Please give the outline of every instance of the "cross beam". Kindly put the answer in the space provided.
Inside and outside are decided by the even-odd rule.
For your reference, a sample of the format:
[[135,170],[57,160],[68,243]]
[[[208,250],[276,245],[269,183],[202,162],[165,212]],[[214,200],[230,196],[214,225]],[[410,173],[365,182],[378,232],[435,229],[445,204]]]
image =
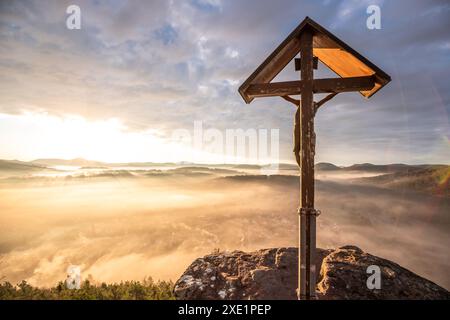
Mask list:
[[[313,93],[335,93],[372,90],[375,85],[375,80],[374,76],[364,76],[360,77],[338,78],[313,79]],[[280,96],[297,95],[301,94],[305,86],[305,81],[302,80],[298,81],[291,81],[257,84],[251,84],[246,92],[250,98],[263,97]]]

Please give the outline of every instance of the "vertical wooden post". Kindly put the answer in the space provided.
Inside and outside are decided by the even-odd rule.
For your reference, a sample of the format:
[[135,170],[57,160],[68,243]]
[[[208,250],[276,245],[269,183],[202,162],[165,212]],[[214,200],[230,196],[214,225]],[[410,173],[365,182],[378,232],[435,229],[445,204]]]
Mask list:
[[316,246],[315,240],[316,236],[316,217],[314,207],[314,139],[314,113],[313,90],[313,36],[312,32],[309,28],[305,28],[301,35],[301,80],[305,83],[301,95],[300,117],[301,131],[301,149],[300,154],[301,166],[300,185],[301,205],[299,221],[300,226],[299,249],[299,287],[298,298],[307,300],[315,298],[316,276],[315,256]]

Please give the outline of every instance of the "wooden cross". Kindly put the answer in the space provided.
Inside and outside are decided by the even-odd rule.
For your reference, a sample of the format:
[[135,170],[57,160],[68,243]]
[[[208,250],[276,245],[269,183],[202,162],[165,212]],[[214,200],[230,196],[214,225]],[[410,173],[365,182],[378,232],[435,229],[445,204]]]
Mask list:
[[[249,77],[239,88],[240,93],[246,103],[250,103],[254,98],[278,96],[298,106],[299,110],[297,120],[301,127],[299,139],[301,146],[299,157],[300,177],[299,239],[299,271],[297,295],[299,299],[314,299],[316,295],[316,279],[317,267],[315,263],[316,241],[316,218],[320,212],[314,208],[314,164],[315,144],[314,117],[319,107],[339,93],[358,91],[368,99],[391,80],[389,76],[372,63],[310,18],[306,17],[302,22]],[[271,83],[276,75],[300,52],[301,58],[295,60],[296,71],[300,71],[300,80]],[[317,66],[319,60],[337,74],[340,78],[314,79],[313,71]],[[315,93],[329,93],[326,97],[317,103],[313,101]],[[301,95],[301,100],[294,99],[290,95]]]

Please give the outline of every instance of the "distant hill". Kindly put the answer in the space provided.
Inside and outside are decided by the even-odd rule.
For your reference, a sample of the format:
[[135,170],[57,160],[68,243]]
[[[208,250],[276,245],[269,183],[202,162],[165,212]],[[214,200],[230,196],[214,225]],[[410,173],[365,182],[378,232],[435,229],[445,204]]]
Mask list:
[[261,167],[260,165],[248,164],[239,164],[231,166],[236,169],[260,169]]
[[51,158],[49,159],[37,159],[30,162],[31,163],[36,165],[47,166],[76,166],[85,167],[90,166],[88,167],[97,166],[104,166],[105,164],[101,162],[88,160],[82,158],[68,159],[70,160],[62,159]]
[[[298,165],[297,164],[283,163],[279,163],[278,165],[278,169],[281,170],[294,170],[298,171],[299,169]],[[262,167],[264,168],[270,168],[270,165],[266,166]]]
[[377,172],[381,173],[396,172],[401,172],[408,171],[412,169],[416,169],[420,167],[420,166],[411,165],[403,164],[397,164],[377,165],[369,163],[364,163],[362,164],[355,164],[348,167],[344,167],[343,170],[350,171],[354,171]]
[[440,165],[424,165],[415,167],[409,167],[409,170],[405,170],[378,176],[365,178],[361,178],[360,180],[381,186],[396,189],[400,189],[421,192],[425,192],[446,197],[450,197],[450,186],[449,182],[450,178],[450,166]]
[[328,171],[341,170],[341,168],[331,163],[317,163],[315,166],[315,170],[322,171]]
[[[14,160],[0,160],[0,170],[12,170],[13,167],[19,170],[25,170],[36,169],[54,166],[77,166],[83,168],[100,168],[104,169],[108,168],[127,167],[188,167],[192,168],[196,167],[209,168],[222,168],[236,170],[249,170],[270,169],[271,165],[241,164],[205,164],[186,162],[171,163],[141,162],[108,163],[104,162],[89,160],[81,158],[68,159],[47,158],[43,159],[37,159],[30,162],[26,162]],[[415,172],[421,169],[446,167],[446,165],[418,165],[396,164],[379,165],[368,163],[356,164],[346,167],[341,167],[331,163],[322,162],[315,164],[315,171],[322,171],[359,172],[367,172],[383,174],[394,173],[400,173]],[[298,170],[298,166],[293,163],[278,163],[278,170]]]
[[285,186],[295,185],[299,183],[299,179],[298,176],[292,175],[281,175],[277,174],[275,175],[233,175],[217,178],[216,181],[220,182],[237,183],[241,184],[244,183],[248,183],[267,184],[267,183],[280,185]]
[[33,171],[46,169],[45,166],[34,164],[28,162],[24,162],[16,160],[0,160],[0,170],[3,171],[11,171],[15,172],[22,171],[20,172],[29,171]]
[[112,167],[159,167],[175,167],[178,165],[175,163],[163,163],[145,162],[131,162],[127,163],[107,163],[103,164]]

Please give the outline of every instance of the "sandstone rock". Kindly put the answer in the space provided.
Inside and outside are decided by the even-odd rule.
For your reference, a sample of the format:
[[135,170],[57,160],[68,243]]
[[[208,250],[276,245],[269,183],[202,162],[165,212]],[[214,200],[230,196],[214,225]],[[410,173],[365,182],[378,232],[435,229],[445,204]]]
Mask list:
[[[296,299],[298,252],[297,248],[275,248],[259,250],[249,253],[238,251],[227,253],[211,254],[195,260],[187,269],[176,283],[174,289],[175,296],[180,299]],[[450,295],[448,291],[402,267],[388,260],[371,255],[354,246],[347,246],[334,250],[317,249],[317,267],[321,266],[317,281],[317,291],[318,299],[449,299]],[[369,289],[366,284],[368,278],[367,267],[372,265],[379,266],[381,273],[381,289]]]

